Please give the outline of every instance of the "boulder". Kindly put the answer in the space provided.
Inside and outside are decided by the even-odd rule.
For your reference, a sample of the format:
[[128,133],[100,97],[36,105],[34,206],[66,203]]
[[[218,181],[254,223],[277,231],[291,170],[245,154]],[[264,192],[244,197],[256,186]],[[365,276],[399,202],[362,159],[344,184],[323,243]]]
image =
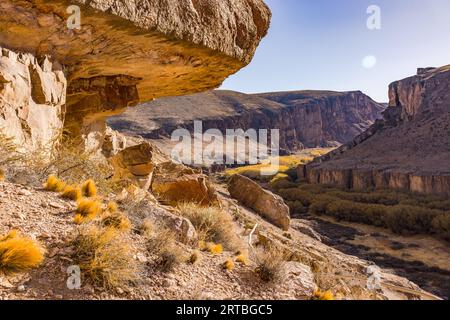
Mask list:
[[216,192],[209,182],[207,176],[198,171],[171,162],[167,162],[157,166],[154,174],[152,184],[152,190],[159,198],[161,200],[171,205],[176,205],[180,203],[193,202],[202,205],[209,205],[216,204],[218,200]]
[[163,208],[158,206],[151,205],[147,207],[146,216],[154,221],[164,225],[167,228],[173,231],[177,235],[177,240],[185,244],[195,244],[198,238],[195,228],[189,220],[183,217],[178,216],[168,211]]
[[290,211],[288,206],[284,202],[282,198],[264,189],[255,182],[248,178],[241,175],[235,175],[229,180],[228,188],[230,195],[244,205],[254,210],[260,215],[275,225],[286,231],[289,230],[290,222]]
[[114,180],[130,180],[136,182],[139,186],[143,187],[147,186],[146,190],[150,186],[151,178],[154,169],[154,165],[152,161],[153,155],[153,147],[148,143],[144,143],[126,148],[119,152],[114,157],[110,158],[110,162],[114,168]]
[[295,297],[295,299],[309,299],[313,294],[317,288],[317,286],[314,280],[314,275],[310,267],[303,264],[299,262],[291,261],[285,263],[283,272],[284,274],[281,280],[277,285],[279,291],[285,294],[290,297]]

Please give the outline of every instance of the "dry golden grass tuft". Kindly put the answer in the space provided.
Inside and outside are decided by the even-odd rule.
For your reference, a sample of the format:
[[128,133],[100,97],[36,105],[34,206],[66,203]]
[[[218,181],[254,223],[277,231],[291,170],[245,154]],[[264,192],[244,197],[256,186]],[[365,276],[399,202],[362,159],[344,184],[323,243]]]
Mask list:
[[198,250],[194,250],[190,257],[188,261],[189,263],[193,264],[197,263],[200,259],[201,255],[199,251]]
[[90,279],[93,283],[109,288],[125,284],[131,281],[138,279],[140,270],[139,266],[134,258],[134,251],[127,234],[112,228],[101,228],[91,225],[87,225],[78,229],[78,234],[72,243],[75,250],[73,258],[80,267],[85,276]]
[[284,270],[285,262],[285,258],[283,253],[278,250],[275,247],[269,246],[268,247],[260,248],[253,253],[254,257],[253,258],[257,266],[255,272],[263,282],[270,283],[276,282],[282,278]]
[[14,138],[4,134],[2,129],[0,129],[0,167],[8,166],[6,167],[12,166],[23,158],[23,155],[19,152]]
[[4,236],[0,238],[0,271],[5,272],[9,272],[24,271],[39,267],[44,259],[45,250],[43,248],[39,243],[29,238],[21,236],[17,231],[13,230]]
[[205,247],[208,252],[215,255],[219,255],[223,253],[223,246],[220,244],[216,244],[211,242],[207,242]]
[[152,220],[147,218],[142,223],[140,227],[139,233],[144,237],[148,239],[150,239],[152,235],[155,230],[155,226]]
[[232,259],[230,258],[228,258],[223,264],[223,268],[228,271],[232,271],[234,269],[235,265]]
[[167,248],[161,252],[157,259],[156,264],[159,269],[163,272],[167,272],[165,273],[172,272],[184,259],[183,254],[180,248],[176,246],[175,246],[171,248]]
[[151,236],[149,237],[147,246],[150,253],[156,257],[155,264],[158,269],[163,272],[172,272],[176,266],[178,266],[182,262],[187,260],[183,253],[181,249],[176,242],[176,237],[174,233],[170,230],[162,227],[156,227],[152,232]]
[[109,212],[107,212],[102,218],[101,222],[104,227],[109,227],[114,228],[121,231],[129,231],[131,228],[131,223],[127,216],[125,214],[118,212],[113,213]]
[[82,194],[82,196],[89,198],[94,197],[97,195],[97,188],[95,182],[91,179],[89,179],[83,183],[81,188]]
[[61,197],[65,199],[76,201],[80,200],[82,198],[82,194],[81,190],[78,186],[74,185],[67,185],[69,186],[65,186],[61,194]]
[[246,255],[242,253],[240,253],[240,255],[239,253],[235,259],[236,262],[241,264],[243,265],[247,265],[249,264],[249,260],[247,256],[248,255]]
[[179,206],[180,214],[191,221],[199,235],[199,239],[206,242],[222,243],[226,249],[233,251],[241,250],[244,246],[242,241],[235,231],[234,223],[231,215],[227,212],[217,207],[212,206],[206,207],[202,207],[192,203],[187,203]]
[[111,213],[115,213],[117,212],[119,208],[118,209],[118,204],[115,202],[109,202],[107,206],[106,210]]
[[332,292],[330,291],[322,291],[318,289],[318,290],[315,291],[313,295],[312,300],[334,300],[334,296]]
[[92,220],[96,218],[102,211],[102,204],[97,200],[83,198],[83,199],[79,200],[76,212],[75,220],[74,221],[78,224],[84,223]]
[[5,181],[6,175],[5,171],[3,170],[5,169],[0,168],[0,182]]
[[62,192],[66,186],[66,184],[55,176],[54,175],[50,175],[47,179],[46,183],[44,185],[44,189],[48,191],[57,192]]

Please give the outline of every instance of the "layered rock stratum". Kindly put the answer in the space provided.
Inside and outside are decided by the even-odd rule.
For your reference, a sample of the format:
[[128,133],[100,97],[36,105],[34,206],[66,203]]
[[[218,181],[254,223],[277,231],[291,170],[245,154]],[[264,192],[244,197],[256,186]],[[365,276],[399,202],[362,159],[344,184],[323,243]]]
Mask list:
[[381,188],[388,188],[404,190],[420,193],[450,196],[450,148],[448,143],[450,136],[450,65],[437,68],[431,68],[419,69],[417,75],[392,83],[389,88],[390,103],[384,114],[384,119],[376,122],[372,127],[349,143],[337,150],[309,165],[300,167],[298,173],[312,183],[318,183],[336,185],[346,188],[360,189]]
[[280,146],[285,149],[293,151],[304,147],[333,146],[347,143],[372,125],[376,119],[380,118],[384,107],[360,92],[303,91],[255,94],[246,94],[237,92],[216,90],[187,96],[166,98],[141,105],[107,121],[115,129],[131,135],[140,135],[145,138],[156,139],[170,137],[174,129],[183,128],[194,131],[194,120],[202,120],[203,130],[218,129],[223,133],[228,129],[280,129]]
[[[64,117],[64,126],[72,136],[82,138],[89,147],[100,147],[105,131],[104,117],[122,112],[126,107],[164,96],[173,96],[204,91],[219,86],[224,79],[249,63],[260,40],[267,32],[271,14],[267,6],[260,0],[211,0],[157,1],[153,0],[141,2],[95,0],[97,1],[33,0],[24,1],[6,0],[0,3],[0,47],[10,50],[0,67],[1,81],[1,114],[5,122],[25,123],[25,129],[8,130],[20,141],[24,140],[29,145],[39,138],[35,132],[37,127],[60,127]],[[27,68],[32,70],[39,69],[59,74],[54,84],[44,81],[41,72],[23,72],[24,77],[22,94],[29,92],[26,97],[12,101],[8,93],[22,80],[11,74],[9,70]],[[27,115],[12,115],[25,107],[32,114],[37,112],[34,104],[47,106],[49,115],[36,122],[27,119]],[[80,5],[80,29],[68,28],[67,21],[73,18],[74,11],[67,10],[72,5]],[[55,91],[67,82],[67,89],[57,93],[51,101],[36,91]],[[16,61],[15,57],[24,52],[29,62]],[[64,114],[58,114],[58,110],[66,101]],[[30,132],[36,136],[25,138]],[[13,67],[4,66],[12,63],[17,65]]]

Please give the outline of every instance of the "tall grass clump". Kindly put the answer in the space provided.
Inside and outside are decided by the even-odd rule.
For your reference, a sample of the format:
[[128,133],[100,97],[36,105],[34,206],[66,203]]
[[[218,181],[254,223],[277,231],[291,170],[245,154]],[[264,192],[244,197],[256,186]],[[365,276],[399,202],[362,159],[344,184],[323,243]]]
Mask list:
[[234,223],[231,215],[227,212],[217,207],[212,206],[206,207],[202,207],[192,203],[186,203],[179,206],[180,214],[190,220],[199,234],[199,240],[206,242],[221,243],[227,250],[236,251],[242,249],[243,245],[242,241],[235,231]]
[[95,183],[92,179],[88,179],[83,183],[81,188],[82,194],[82,196],[89,198],[94,197],[97,195],[97,188]]
[[24,271],[39,267],[43,261],[45,251],[39,243],[29,238],[22,236],[16,231],[11,231],[3,237],[0,237],[0,271],[5,272],[15,272]]
[[56,175],[50,175],[47,179],[46,183],[44,185],[44,189],[48,191],[57,192],[62,192],[66,186],[66,184],[55,176]]
[[91,225],[87,225],[78,229],[78,233],[72,244],[75,249],[73,259],[80,267],[84,275],[95,284],[109,288],[122,285],[138,279],[140,270],[139,266],[134,258],[134,252],[128,235],[113,228],[102,228]]
[[77,201],[81,199],[82,198],[82,194],[81,190],[78,186],[74,185],[69,185],[65,186],[61,194],[61,197],[64,199],[72,200],[73,201]]
[[268,246],[259,248],[252,253],[253,255],[252,259],[256,264],[257,266],[255,270],[256,273],[263,282],[270,283],[274,283],[280,280],[283,276],[286,261],[283,253],[279,250],[272,246]]
[[78,205],[76,211],[75,221],[78,225],[79,224],[90,221],[96,218],[102,211],[102,203],[97,200],[95,200],[84,198],[78,201]]

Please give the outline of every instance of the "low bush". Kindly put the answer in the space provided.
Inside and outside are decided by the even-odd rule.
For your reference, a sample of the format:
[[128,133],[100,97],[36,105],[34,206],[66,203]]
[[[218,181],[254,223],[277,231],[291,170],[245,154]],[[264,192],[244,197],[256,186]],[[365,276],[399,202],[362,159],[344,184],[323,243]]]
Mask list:
[[269,246],[270,247],[259,248],[253,252],[253,259],[257,266],[255,270],[256,273],[263,282],[269,283],[273,283],[278,281],[282,278],[284,270],[285,264],[285,258],[283,253],[279,250],[273,247]]
[[163,272],[169,272],[173,271],[175,267],[185,260],[184,254],[181,249],[178,245],[176,241],[176,235],[171,230],[158,226],[152,230],[151,235],[148,239],[147,246],[148,250],[155,258],[155,264],[157,268]]
[[118,212],[110,213],[112,212],[107,211],[107,213],[106,213],[102,216],[101,223],[104,227],[107,227],[114,228],[121,231],[129,231],[131,228],[131,223],[127,216],[125,214]]
[[349,191],[341,190],[328,186],[303,184],[296,188],[281,189],[277,193],[284,198],[294,214],[298,214],[307,211],[313,214],[331,216],[339,220],[367,224],[387,228],[398,234],[430,234],[449,239],[448,223],[450,200],[445,199],[435,196],[411,194],[404,192],[389,190],[359,191]]
[[190,220],[195,227],[199,235],[200,240],[207,242],[222,243],[227,250],[236,251],[242,249],[243,245],[242,241],[235,231],[234,223],[231,215],[227,212],[217,207],[203,207],[190,203],[179,206],[180,214]]
[[72,243],[75,250],[73,258],[75,262],[79,265],[84,275],[97,285],[101,285],[107,287],[113,287],[125,284],[138,278],[140,269],[134,257],[134,252],[128,235],[120,232],[112,228],[101,228],[91,225],[87,225],[78,229],[78,234]]

